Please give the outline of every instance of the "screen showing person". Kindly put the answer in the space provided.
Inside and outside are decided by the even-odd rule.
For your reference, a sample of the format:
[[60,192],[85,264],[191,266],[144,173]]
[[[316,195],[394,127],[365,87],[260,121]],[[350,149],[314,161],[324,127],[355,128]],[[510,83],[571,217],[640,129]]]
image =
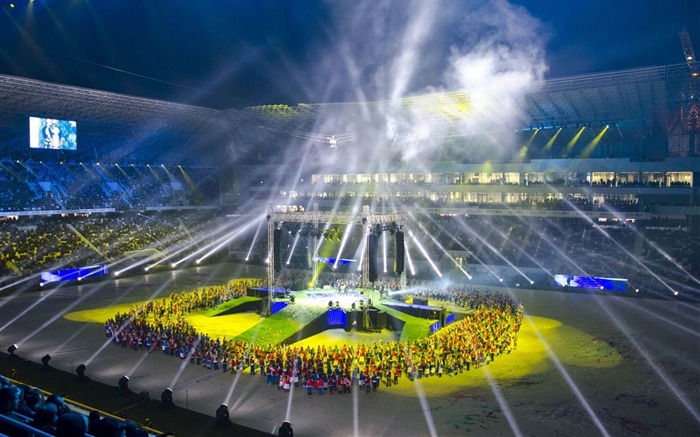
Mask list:
[[55,119],[49,118],[29,117],[29,136],[31,148],[67,150],[77,150],[77,123],[73,121]]

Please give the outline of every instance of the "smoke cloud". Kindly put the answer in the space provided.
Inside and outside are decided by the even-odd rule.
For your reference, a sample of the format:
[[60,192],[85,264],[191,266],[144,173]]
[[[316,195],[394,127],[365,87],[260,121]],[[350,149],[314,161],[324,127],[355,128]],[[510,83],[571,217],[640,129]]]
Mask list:
[[[336,153],[321,157],[332,165],[342,164],[346,170],[378,171],[407,162],[442,159],[463,160],[502,159],[519,148],[515,132],[526,120],[524,109],[526,95],[536,90],[547,69],[544,50],[546,39],[542,24],[525,9],[503,0],[486,1],[456,0],[421,1],[391,0],[364,0],[351,2],[330,2],[331,12],[321,33],[323,37],[310,47],[306,62],[313,67],[295,78],[313,103],[352,102],[348,109],[342,105],[319,118],[313,131],[329,136],[341,131],[353,133],[347,143],[339,143]],[[367,165],[375,165],[377,169],[369,170]]]

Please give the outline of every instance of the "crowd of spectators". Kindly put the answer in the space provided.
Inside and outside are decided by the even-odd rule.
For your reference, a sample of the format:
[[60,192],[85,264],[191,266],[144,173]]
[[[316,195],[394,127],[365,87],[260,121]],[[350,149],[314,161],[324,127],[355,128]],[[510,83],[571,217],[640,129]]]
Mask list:
[[34,272],[69,267],[77,267],[109,263],[122,259],[126,254],[146,250],[156,250],[164,254],[182,245],[191,244],[196,249],[192,239],[196,238],[201,245],[208,241],[206,234],[213,216],[207,211],[190,211],[184,213],[167,212],[153,213],[149,215],[133,213],[102,215],[94,215],[87,217],[50,217],[33,220],[0,220],[0,268],[0,276],[29,274]]
[[219,186],[217,172],[210,168],[186,167],[176,167],[172,172],[162,165],[156,166],[139,165],[109,166],[95,163],[57,162],[37,162],[30,159],[23,162],[5,159],[0,162],[0,181],[4,187],[0,195],[0,211],[12,212],[111,209],[121,211],[152,207],[156,208],[211,205],[219,205]]
[[105,333],[115,345],[136,351],[152,352],[157,350],[212,371],[258,375],[282,391],[289,391],[292,386],[307,388],[308,394],[347,393],[356,387],[367,392],[376,391],[382,382],[387,386],[396,385],[403,376],[411,380],[434,376],[453,375],[490,363],[497,356],[509,353],[517,347],[517,336],[523,316],[521,303],[511,296],[460,287],[432,291],[426,288],[424,293],[438,299],[451,299],[466,303],[472,311],[464,319],[451,324],[431,336],[420,339],[385,343],[381,341],[369,344],[300,346],[280,344],[258,344],[232,338],[212,338],[205,333],[199,332],[185,321],[184,315],[193,310],[213,307],[227,300],[243,295],[248,287],[258,286],[263,283],[250,280],[221,286],[208,287],[191,292],[173,294],[168,297],[132,307],[126,314],[119,314],[105,323]]
[[[644,182],[627,178],[621,179],[614,177],[608,179],[600,178],[589,181],[590,175],[584,173],[562,174],[552,174],[537,173],[533,174],[525,174],[522,182],[523,186],[583,187],[609,188],[616,187],[645,187],[649,188],[676,187],[691,187],[690,181],[674,181],[669,178],[667,186],[665,176],[661,175],[655,178],[649,178]],[[466,176],[464,180],[453,174],[433,174],[430,180],[420,179],[413,180],[406,178],[391,182],[385,174],[383,178],[374,177],[370,178],[363,178],[359,181],[351,178],[346,179],[337,174],[323,179],[323,185],[329,187],[368,185],[432,186],[455,185],[476,185],[491,186],[495,185],[518,186],[522,183],[517,179],[520,175],[516,173],[516,177],[504,178],[499,174],[494,174],[484,178],[478,175]]]
[[101,415],[98,411],[80,411],[69,406],[61,395],[54,394],[46,395],[41,389],[21,384],[14,384],[6,378],[0,376],[0,415],[13,419],[8,421],[0,419],[0,433],[7,436],[20,437],[35,435],[31,432],[17,425],[13,421],[26,425],[31,429],[36,430],[58,437],[81,437],[85,436],[100,437],[148,437],[154,435],[135,423]]
[[[700,265],[697,261],[699,237],[689,226],[679,226],[664,220],[632,224],[616,222],[599,224],[579,219],[524,218],[520,217],[458,216],[454,217],[435,217],[435,221],[426,221],[423,226],[447,250],[458,251],[465,254],[463,262],[470,266],[485,265],[508,268],[511,263],[519,268],[545,269],[552,274],[569,274],[628,279],[632,289],[642,288],[646,291],[669,291],[654,275],[682,283],[687,283],[693,279],[682,270],[696,277],[700,276]],[[431,239],[423,238],[428,253],[440,253],[441,249]]]
[[[450,198],[438,199],[436,200],[419,193],[420,194],[403,197],[392,197],[386,196],[365,200],[378,208],[409,208],[413,207],[434,208],[470,208],[499,209],[503,210],[510,209],[544,210],[551,211],[572,211],[576,210],[589,211],[606,211],[610,210],[626,212],[640,212],[649,211],[651,205],[645,205],[637,198],[623,199],[615,195],[604,195],[604,201],[592,200],[586,197],[570,195],[559,198],[545,198],[534,195],[527,196],[523,195],[523,200],[504,202],[494,200],[488,201],[461,201]],[[341,195],[337,197],[330,193],[325,199],[333,200],[335,204],[345,207],[354,206],[357,202],[357,198],[352,195]],[[301,196],[296,200],[311,200],[309,196]]]
[[[696,277],[700,275],[698,261],[698,238],[687,224],[681,225],[660,220],[630,224],[612,222],[607,224],[572,218],[542,218],[475,216],[434,216],[421,222],[425,232],[409,222],[428,253],[441,254],[443,249],[468,253],[463,261],[468,272],[481,265],[508,267],[511,263],[519,268],[547,269],[551,273],[628,278],[633,287],[661,291],[667,287],[639,263],[646,265],[655,273],[682,287],[688,285],[689,277],[683,270]],[[56,217],[0,220],[0,276],[23,275],[66,267],[75,267],[109,263],[124,259],[125,255],[150,250],[166,254],[188,245],[192,251],[216,237],[206,234],[217,220],[216,213],[206,211],[96,214],[84,217]],[[301,255],[292,258],[292,266],[308,269],[302,278],[300,271],[284,269],[277,279],[276,288],[306,288],[311,281],[307,253],[297,250]],[[232,253],[253,253],[251,258],[263,263],[267,242],[265,238],[254,238],[251,231],[250,238],[242,236],[232,243]],[[322,274],[315,280],[318,286],[336,286],[337,280],[320,260]],[[390,291],[399,288],[398,278],[380,275],[383,287]],[[348,247],[361,247],[361,234],[356,232],[348,240]],[[360,273],[345,286],[360,283]],[[623,208],[624,198],[616,207]],[[435,240],[425,237],[424,233],[433,236]],[[339,265],[338,270],[348,269]]]

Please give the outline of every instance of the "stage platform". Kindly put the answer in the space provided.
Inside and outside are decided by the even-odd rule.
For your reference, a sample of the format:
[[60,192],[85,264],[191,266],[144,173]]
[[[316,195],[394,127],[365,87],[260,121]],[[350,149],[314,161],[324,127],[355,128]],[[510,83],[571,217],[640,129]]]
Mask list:
[[[464,318],[473,311],[467,308],[451,305],[448,311],[446,303],[436,302],[441,305],[426,305],[411,302],[428,302],[428,298],[413,297],[408,293],[397,291],[387,295],[371,289],[352,289],[340,290],[328,287],[301,290],[273,289],[271,293],[265,286],[247,290],[248,296],[261,296],[260,311],[274,316],[289,306],[294,307],[283,314],[292,318],[303,315],[298,321],[305,326],[294,332],[286,332],[283,343],[287,344],[319,333],[327,329],[342,328],[346,331],[362,331],[379,333],[387,329],[396,332],[396,340],[413,340],[431,335],[451,323]],[[411,324],[410,337],[401,338],[407,322]],[[262,321],[259,327],[263,333],[266,322]],[[268,306],[267,300],[271,294],[273,302]],[[316,316],[309,316],[310,312]]]

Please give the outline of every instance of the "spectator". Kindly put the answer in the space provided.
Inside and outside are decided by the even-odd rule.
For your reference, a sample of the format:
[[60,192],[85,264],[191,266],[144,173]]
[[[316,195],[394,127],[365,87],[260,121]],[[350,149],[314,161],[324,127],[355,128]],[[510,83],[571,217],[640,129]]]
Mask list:
[[89,413],[88,418],[88,433],[94,435],[96,434],[99,427],[101,421],[101,417],[99,412],[95,410],[94,410]]
[[31,426],[45,432],[52,434],[56,434],[56,427],[55,425],[58,418],[58,409],[55,403],[45,402],[40,405],[36,412],[34,419],[31,423]]
[[87,429],[87,417],[81,414],[68,412],[59,416],[56,422],[56,437],[84,437]]
[[94,437],[126,437],[126,427],[124,423],[113,418],[109,417],[104,417],[99,423],[95,430]]
[[8,416],[12,416],[12,413],[17,412],[20,404],[21,396],[21,390],[17,387],[6,386],[0,389],[0,414]]
[[46,400],[45,402],[54,404],[57,408],[58,415],[61,415],[70,412],[69,408],[66,404],[62,396],[55,394],[51,394]]

